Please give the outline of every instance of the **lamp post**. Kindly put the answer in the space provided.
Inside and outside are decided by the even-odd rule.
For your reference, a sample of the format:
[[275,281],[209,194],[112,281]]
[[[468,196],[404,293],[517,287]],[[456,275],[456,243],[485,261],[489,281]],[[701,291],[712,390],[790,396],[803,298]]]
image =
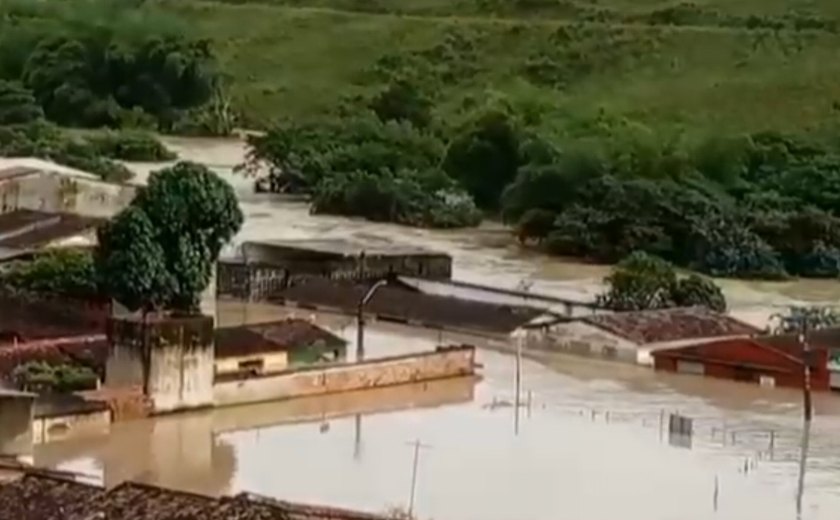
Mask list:
[[357,308],[357,331],[356,354],[356,361],[358,362],[364,360],[364,324],[365,326],[364,309],[365,305],[372,299],[377,290],[388,283],[388,279],[380,279],[371,286],[368,289],[359,301]]

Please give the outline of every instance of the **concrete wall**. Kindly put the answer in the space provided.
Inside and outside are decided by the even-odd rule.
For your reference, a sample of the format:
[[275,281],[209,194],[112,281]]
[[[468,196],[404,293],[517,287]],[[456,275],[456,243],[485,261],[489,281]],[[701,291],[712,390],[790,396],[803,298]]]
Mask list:
[[33,433],[32,427],[34,395],[29,395],[13,392],[7,393],[0,393],[0,454],[13,456],[24,455],[32,455]]
[[219,406],[240,404],[375,388],[474,374],[475,349],[471,347],[456,347],[423,353],[377,359],[358,364],[333,365],[322,368],[300,369],[279,374],[232,381],[217,381],[214,387],[214,402]]
[[288,368],[288,356],[286,352],[271,353],[237,357],[215,358],[215,374],[222,374],[235,373],[239,371],[239,364],[251,361],[263,360],[263,372],[278,372]]
[[62,416],[35,418],[32,423],[33,441],[37,444],[90,436],[107,434],[110,430],[111,418],[110,410],[106,410]]
[[110,346],[107,370],[115,370],[114,374],[106,373],[106,385],[113,387],[137,385],[136,376],[141,373],[141,385],[153,403],[154,412],[158,413],[211,405],[213,400],[214,355],[213,336],[213,319],[206,316],[162,317],[152,319],[145,327],[147,339],[143,340],[144,326],[141,320],[135,317],[114,318],[109,323],[108,331]]
[[136,187],[129,185],[108,183],[103,181],[51,172],[42,173],[10,179],[0,183],[0,197],[4,204],[4,211],[11,211],[17,209],[26,209],[59,212],[65,212],[94,217],[110,217],[129,204],[135,195]]

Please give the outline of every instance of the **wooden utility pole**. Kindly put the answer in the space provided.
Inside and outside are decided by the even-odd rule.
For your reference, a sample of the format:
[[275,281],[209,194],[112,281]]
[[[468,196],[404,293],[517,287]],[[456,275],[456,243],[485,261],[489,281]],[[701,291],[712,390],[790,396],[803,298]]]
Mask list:
[[807,316],[804,316],[800,324],[800,330],[799,341],[802,348],[803,370],[803,391],[804,419],[807,424],[811,424],[812,416],[811,376],[811,351],[809,342],[807,337],[808,331],[808,323]]
[[414,447],[412,470],[411,486],[408,510],[408,518],[412,519],[414,518],[413,514],[416,491],[417,476],[419,461],[420,448],[432,448],[428,445],[422,444],[419,439],[414,440],[416,441],[408,443]]

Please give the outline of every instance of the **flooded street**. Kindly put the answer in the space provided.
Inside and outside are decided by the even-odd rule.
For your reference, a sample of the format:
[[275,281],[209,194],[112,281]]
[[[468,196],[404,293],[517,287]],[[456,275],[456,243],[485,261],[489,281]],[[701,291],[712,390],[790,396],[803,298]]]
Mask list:
[[[513,356],[483,348],[478,354],[482,378],[214,410],[114,425],[109,437],[42,445],[36,453],[36,463],[83,472],[111,484],[126,478],[207,493],[224,493],[247,490],[286,499],[382,511],[389,505],[407,506],[410,494],[414,440],[426,446],[420,450],[415,510],[419,518],[439,520],[598,520],[615,517],[630,520],[778,519],[835,520],[840,509],[840,396],[816,395],[816,416],[811,430],[800,517],[796,511],[802,439],[801,398],[799,392],[668,374],[600,361],[556,355],[523,362],[524,402],[516,429]],[[182,157],[207,162],[234,184],[242,199],[247,221],[238,239],[259,238],[359,237],[368,240],[397,240],[449,252],[455,258],[455,278],[511,287],[528,280],[533,291],[589,299],[598,289],[606,268],[564,262],[517,249],[503,227],[489,224],[478,230],[448,232],[414,229],[334,217],[311,217],[304,204],[279,202],[251,193],[251,180],[228,174],[241,157],[242,146],[233,141],[171,141]],[[836,300],[840,293],[837,282],[794,282],[779,284],[724,282],[734,314],[758,321],[794,300]],[[372,356],[429,348],[441,339],[434,332],[412,332],[394,325],[372,324],[365,341]],[[668,438],[668,414],[674,412],[695,420],[691,441]],[[222,320],[258,319],[247,306],[222,305]],[[326,324],[346,338],[353,338],[352,320],[338,317]]]

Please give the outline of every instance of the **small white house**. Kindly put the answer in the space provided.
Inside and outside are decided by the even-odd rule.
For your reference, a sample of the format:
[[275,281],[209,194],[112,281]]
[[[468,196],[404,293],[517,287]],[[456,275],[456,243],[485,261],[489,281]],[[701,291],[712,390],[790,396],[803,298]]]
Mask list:
[[722,339],[749,336],[760,333],[759,329],[724,314],[699,307],[598,314],[568,321],[533,323],[528,326],[525,339],[526,348],[562,351],[584,355],[600,357],[644,365],[652,365],[651,351]]

